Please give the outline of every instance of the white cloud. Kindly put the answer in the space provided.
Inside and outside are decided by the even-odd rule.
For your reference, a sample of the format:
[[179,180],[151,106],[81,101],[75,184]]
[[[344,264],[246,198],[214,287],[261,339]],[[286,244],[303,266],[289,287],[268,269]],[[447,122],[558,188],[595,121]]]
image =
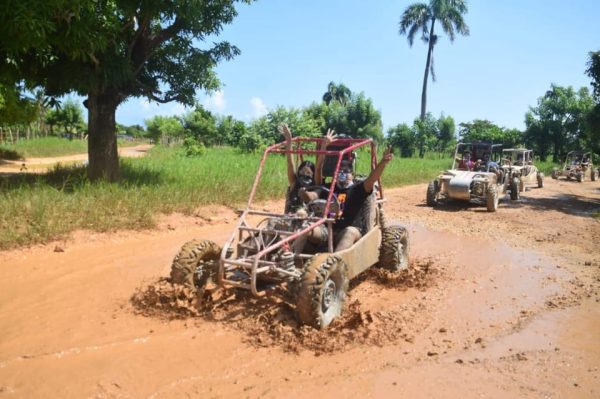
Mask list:
[[268,109],[266,105],[261,98],[257,97],[253,97],[252,99],[251,97],[250,103],[252,110],[253,115],[251,116],[258,118],[267,114],[268,113]]
[[177,102],[173,102],[165,104],[155,102],[151,102],[145,98],[139,100],[139,104],[143,113],[145,118],[152,117],[156,115],[169,116],[177,116],[182,115],[192,109],[187,107],[182,104]]
[[205,98],[202,103],[204,107],[213,112],[221,113],[225,110],[227,102],[226,103],[224,91],[220,90],[214,93],[214,94],[210,96]]

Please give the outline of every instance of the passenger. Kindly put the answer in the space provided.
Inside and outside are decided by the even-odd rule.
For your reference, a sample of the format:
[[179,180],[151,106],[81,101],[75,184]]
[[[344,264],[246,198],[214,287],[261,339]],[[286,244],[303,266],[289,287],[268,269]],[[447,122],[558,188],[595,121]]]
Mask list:
[[[293,154],[291,153],[292,147],[292,134],[286,123],[279,126],[280,133],[284,136],[286,142],[287,158],[288,191],[285,209],[285,213],[297,213],[304,205],[300,193],[306,189],[322,183],[322,176],[321,169],[315,172],[315,164],[309,160],[302,161],[296,170]],[[334,131],[329,129],[322,143],[322,147],[324,148],[335,139]],[[319,155],[317,158],[317,164],[322,163],[324,157]]]
[[315,166],[313,162],[307,160],[301,162],[296,170],[293,154],[291,153],[292,147],[292,134],[289,128],[286,124],[283,124],[278,127],[280,132],[284,137],[286,142],[287,158],[288,191],[287,194],[285,208],[285,213],[294,213],[301,209],[303,205],[302,199],[299,194],[299,190],[304,187],[309,187],[314,185]]
[[471,159],[471,152],[467,149],[462,155],[462,159],[457,159],[455,160],[459,162],[458,170],[464,170],[471,171],[475,168],[475,164]]

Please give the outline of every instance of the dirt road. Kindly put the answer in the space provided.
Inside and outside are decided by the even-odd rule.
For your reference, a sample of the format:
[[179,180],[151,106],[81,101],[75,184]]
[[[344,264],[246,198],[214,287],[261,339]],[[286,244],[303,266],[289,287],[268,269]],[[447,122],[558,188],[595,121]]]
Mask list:
[[[79,163],[87,162],[88,154],[77,154],[59,157],[35,158],[30,158],[23,160],[12,161],[10,160],[0,160],[0,173],[44,173],[51,169],[55,164],[65,164],[69,165]],[[137,146],[127,147],[119,147],[118,152],[120,157],[136,158],[144,156],[153,146],[152,144],[142,144]]]
[[[72,240],[39,247],[0,253],[0,398],[62,398],[295,397],[528,398],[600,398],[600,221],[590,215],[600,210],[600,184],[547,181],[545,188],[528,190],[518,203],[501,202],[499,212],[489,215],[482,207],[449,205],[434,209],[424,206],[425,186],[421,185],[386,191],[388,215],[410,225],[413,272],[398,278],[373,272],[353,284],[345,319],[325,333],[295,328],[286,307],[268,300],[227,299],[205,316],[179,318],[152,305],[148,287],[160,287],[157,280],[168,275],[172,257],[186,240],[204,236],[221,243],[229,234],[236,216],[230,210],[216,207],[202,209],[203,217],[167,216],[158,231],[105,234],[77,233]],[[283,207],[276,201],[264,207]]]

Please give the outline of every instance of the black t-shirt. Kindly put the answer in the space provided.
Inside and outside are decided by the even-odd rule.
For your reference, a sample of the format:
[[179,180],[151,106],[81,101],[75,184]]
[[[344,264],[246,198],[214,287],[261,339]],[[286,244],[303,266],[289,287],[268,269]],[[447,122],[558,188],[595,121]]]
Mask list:
[[336,186],[335,191],[334,191],[338,199],[342,213],[340,218],[334,223],[333,227],[336,231],[352,225],[366,199],[371,194],[365,191],[363,181],[355,184],[346,189],[341,189]]

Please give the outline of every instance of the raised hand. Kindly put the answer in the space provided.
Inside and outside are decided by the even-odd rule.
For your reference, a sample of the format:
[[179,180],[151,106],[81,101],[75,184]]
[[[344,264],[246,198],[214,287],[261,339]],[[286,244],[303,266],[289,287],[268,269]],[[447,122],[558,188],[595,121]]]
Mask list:
[[324,149],[336,139],[338,137],[334,134],[334,130],[329,128],[323,140],[321,145],[323,149]]
[[388,146],[384,152],[382,158],[380,162],[383,162],[387,163],[393,159],[393,155],[392,146]]
[[292,134],[287,124],[283,123],[278,126],[278,129],[280,133],[284,137],[286,141],[291,141],[292,139]]

